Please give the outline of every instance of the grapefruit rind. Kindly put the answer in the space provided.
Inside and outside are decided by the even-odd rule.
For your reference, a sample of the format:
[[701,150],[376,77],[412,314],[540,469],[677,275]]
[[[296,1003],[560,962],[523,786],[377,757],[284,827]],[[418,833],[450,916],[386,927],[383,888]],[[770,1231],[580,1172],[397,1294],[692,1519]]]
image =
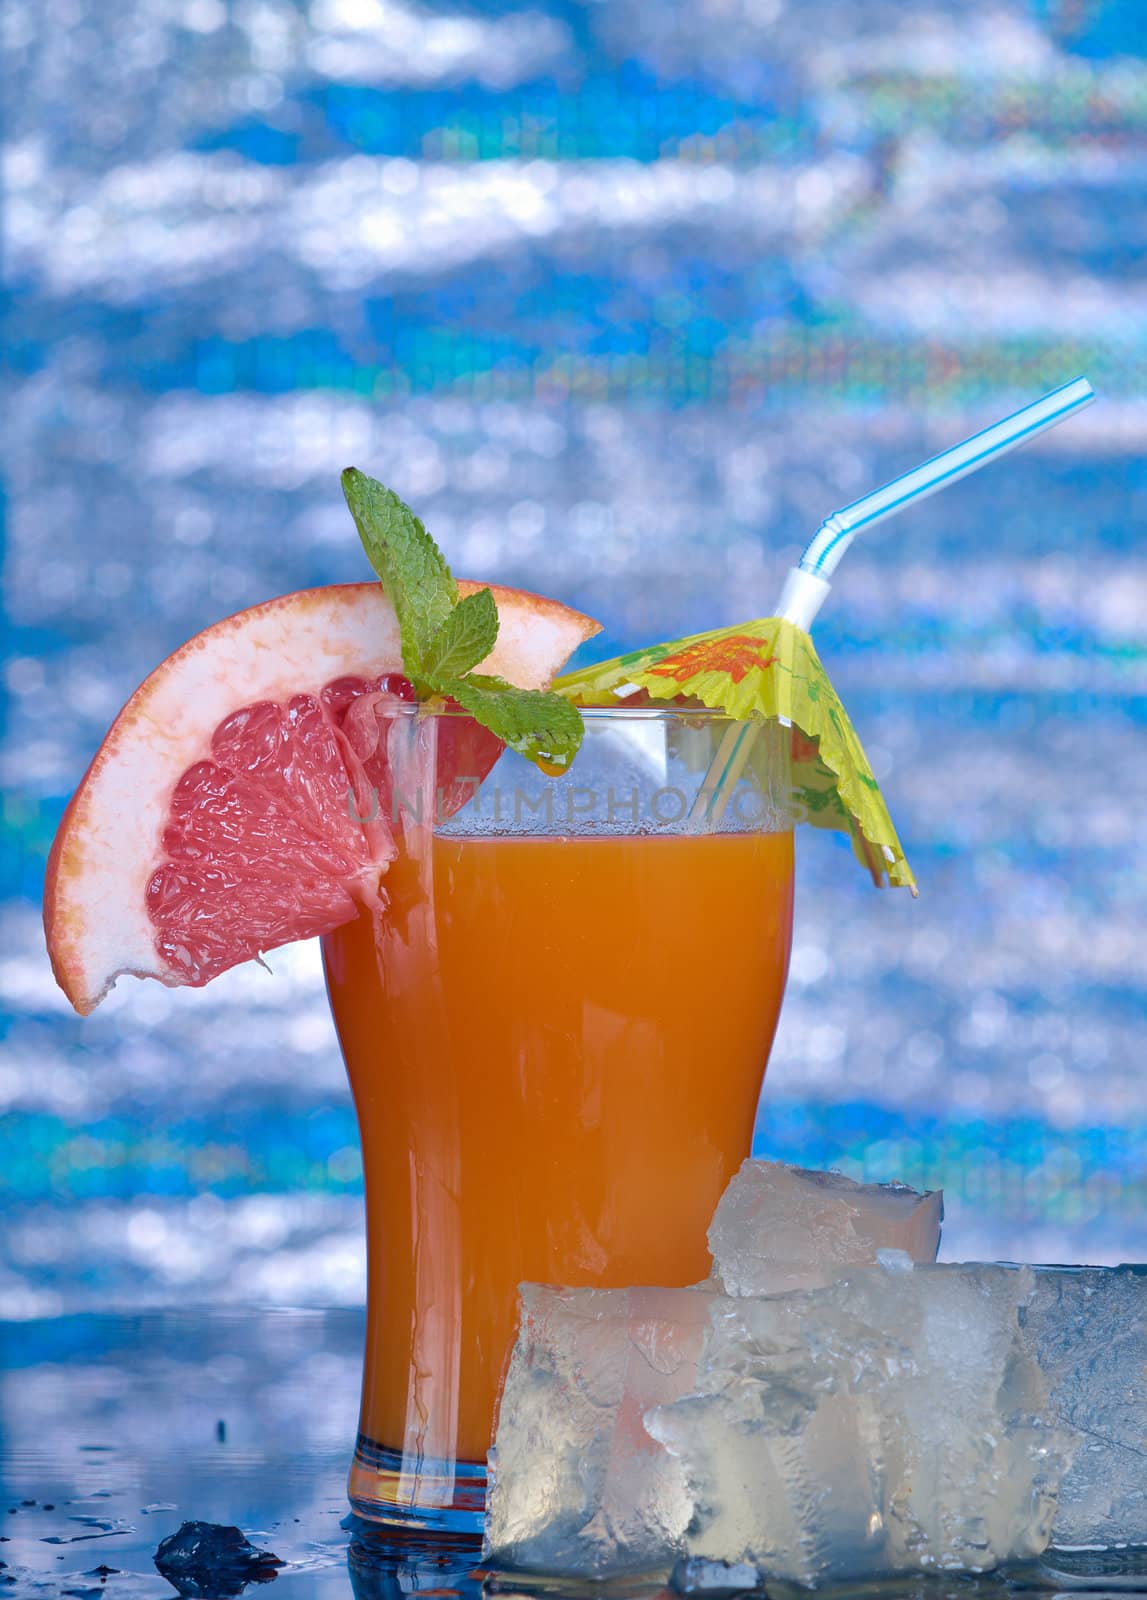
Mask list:
[[[208,755],[212,733],[224,718],[241,706],[318,690],[337,678],[403,671],[395,612],[376,582],[304,590],[269,601],[210,626],[168,657],[133,694],[116,719],[66,811],[47,862],[44,927],[56,981],[81,1015],[92,1011],[120,975],[150,976],[175,986],[181,978],[162,963],[146,901],[147,883],[162,855],[162,837],[175,784],[190,765]],[[499,612],[499,641],[481,668],[524,688],[543,688],[576,647],[599,630],[592,619],[544,597],[491,584]],[[486,585],[459,582],[463,596]]]

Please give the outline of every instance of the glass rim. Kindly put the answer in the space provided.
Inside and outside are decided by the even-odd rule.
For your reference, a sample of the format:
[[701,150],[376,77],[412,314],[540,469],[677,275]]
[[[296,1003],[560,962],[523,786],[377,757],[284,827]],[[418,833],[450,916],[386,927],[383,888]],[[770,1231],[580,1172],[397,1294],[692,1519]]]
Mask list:
[[[573,707],[582,719],[591,723],[625,719],[653,721],[661,719],[713,721],[742,725],[749,721],[770,722],[778,719],[736,717],[725,711],[702,706],[680,707],[668,705],[651,707],[643,706],[628,707],[623,704],[609,707]],[[434,705],[430,703],[394,700],[390,705],[378,704],[375,709],[378,714],[399,717],[419,716],[476,720],[470,712],[459,706]]]

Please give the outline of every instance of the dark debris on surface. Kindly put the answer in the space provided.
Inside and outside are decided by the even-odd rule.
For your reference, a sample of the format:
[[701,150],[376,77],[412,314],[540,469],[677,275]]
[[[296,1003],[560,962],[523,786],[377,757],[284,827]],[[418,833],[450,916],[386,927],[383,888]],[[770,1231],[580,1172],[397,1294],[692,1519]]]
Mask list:
[[183,1522],[178,1532],[161,1541],[154,1558],[156,1568],[182,1595],[201,1600],[216,1600],[220,1597],[238,1596],[249,1583],[263,1583],[273,1580],[284,1563],[276,1554],[253,1546],[238,1527],[197,1521]]

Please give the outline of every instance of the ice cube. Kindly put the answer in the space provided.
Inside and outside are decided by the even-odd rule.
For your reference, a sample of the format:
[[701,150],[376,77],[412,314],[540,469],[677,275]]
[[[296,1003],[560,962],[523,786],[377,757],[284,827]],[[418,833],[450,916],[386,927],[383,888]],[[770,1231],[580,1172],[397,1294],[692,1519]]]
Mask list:
[[936,1260],[943,1212],[942,1191],[920,1193],[903,1184],[864,1185],[835,1172],[811,1171],[771,1161],[747,1160],[724,1192],[708,1232],[716,1286],[733,1295],[768,1294],[827,1285],[840,1272],[856,1266],[874,1265],[880,1248],[903,1250],[919,1263]]
[[1114,1268],[1035,1268],[1035,1292],[1026,1314],[1025,1337],[1048,1382],[1052,1415],[1080,1434],[1080,1442],[1061,1488],[1052,1542],[1057,1546],[1147,1546],[1147,1266],[1125,1266]]
[[642,1416],[649,1408],[672,1401],[692,1389],[712,1295],[701,1289],[634,1288],[614,1290],[568,1289],[523,1284],[520,1324],[500,1403],[487,1506],[486,1553],[500,1564],[601,1578],[623,1571],[667,1569],[680,1545],[690,1512],[678,1463],[646,1432]]
[[1021,1338],[1019,1315],[1034,1295],[1032,1270],[985,1266],[906,1266],[894,1255],[873,1269],[859,1270],[825,1288],[761,1298],[714,1297],[695,1393],[646,1414],[646,1427],[680,1462],[692,1509],[685,1542],[689,1557],[757,1567],[765,1576],[810,1585],[926,1570],[989,1570],[1001,1562],[1037,1557],[1047,1542],[1071,1440],[1045,1419],[1046,1387]]

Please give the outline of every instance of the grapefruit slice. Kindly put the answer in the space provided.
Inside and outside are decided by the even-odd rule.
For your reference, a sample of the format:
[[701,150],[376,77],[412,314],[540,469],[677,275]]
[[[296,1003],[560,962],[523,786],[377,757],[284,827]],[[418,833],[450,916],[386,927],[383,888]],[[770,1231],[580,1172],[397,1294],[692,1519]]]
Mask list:
[[[346,923],[365,905],[384,905],[379,879],[395,851],[384,811],[374,821],[347,801],[386,780],[379,753],[365,736],[367,697],[408,696],[394,610],[376,582],[303,590],[234,615],[198,634],[157,667],[121,710],[66,811],[48,859],[44,925],[55,978],[78,1012],[88,1014],[122,974],[154,977],[169,985],[202,985],[236,963]],[[501,623],[496,647],[482,667],[524,688],[541,688],[598,623],[552,600],[492,585]],[[460,773],[486,772],[502,748],[494,736],[468,724],[458,730]],[[483,585],[459,583],[463,596]]]

